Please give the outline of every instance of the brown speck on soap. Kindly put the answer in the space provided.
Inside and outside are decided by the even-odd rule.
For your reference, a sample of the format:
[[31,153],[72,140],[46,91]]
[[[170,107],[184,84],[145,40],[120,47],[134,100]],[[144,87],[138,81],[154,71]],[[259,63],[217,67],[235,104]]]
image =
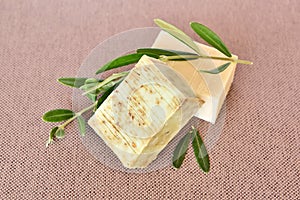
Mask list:
[[206,102],[204,100],[200,99],[199,100],[200,105],[202,105]]
[[143,109],[139,108],[138,111],[141,115],[143,117],[147,116],[146,115],[144,106]]
[[159,105],[160,104],[160,100],[158,99],[156,99],[156,104]]
[[133,141],[132,143],[132,147],[135,148],[136,148],[136,145]]

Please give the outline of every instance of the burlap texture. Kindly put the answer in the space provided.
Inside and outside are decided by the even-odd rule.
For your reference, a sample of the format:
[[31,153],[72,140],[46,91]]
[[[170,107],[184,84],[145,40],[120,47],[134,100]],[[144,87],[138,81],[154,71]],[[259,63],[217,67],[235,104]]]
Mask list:
[[[240,1],[236,0],[192,1],[142,1],[138,0],[126,1],[109,0],[103,1],[68,0],[64,1],[29,1],[1,0],[0,8],[0,90],[2,95],[0,99],[1,118],[0,157],[0,199],[300,199],[299,188],[299,152],[300,97],[299,86],[300,69],[299,39],[300,27],[300,4],[298,0],[282,1]],[[83,60],[97,44],[113,34],[133,28],[140,27],[153,26],[152,18],[161,18],[173,23],[196,38],[188,26],[189,21],[198,21],[204,23],[220,34],[231,51],[240,57],[254,61],[254,66],[238,66],[235,79],[226,103],[226,122],[221,136],[210,154],[212,168],[209,174],[204,175],[198,168],[190,150],[182,169],[176,171],[170,167],[145,174],[129,174],[107,168],[95,159],[83,146],[77,134],[77,125],[72,125],[67,128],[67,137],[46,150],[45,143],[51,125],[41,122],[41,115],[51,108],[72,108],[72,90],[56,83],[56,79],[63,76],[75,76],[78,68]]]

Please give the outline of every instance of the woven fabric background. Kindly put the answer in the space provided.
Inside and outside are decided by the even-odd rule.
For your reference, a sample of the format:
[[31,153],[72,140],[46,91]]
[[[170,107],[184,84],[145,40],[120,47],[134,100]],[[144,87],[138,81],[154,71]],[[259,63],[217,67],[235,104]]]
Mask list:
[[[299,137],[300,111],[300,80],[300,50],[300,2],[296,0],[245,1],[235,0],[189,0],[185,1],[141,0],[120,1],[116,0],[89,1],[83,0],[26,0],[0,0],[0,111],[0,199],[300,199],[300,141]],[[45,145],[51,125],[41,122],[41,115],[51,108],[72,108],[72,90],[56,83],[56,79],[63,76],[75,76],[82,61],[97,44],[112,35],[132,28],[154,26],[153,18],[162,18],[176,25],[195,38],[188,24],[191,20],[204,23],[220,34],[231,51],[243,58],[248,59],[254,62],[253,66],[238,65],[236,76],[227,100],[226,122],[221,136],[210,154],[212,169],[206,176],[198,168],[190,150],[182,168],[176,171],[170,167],[145,174],[128,174],[110,169],[100,163],[85,149],[77,135],[77,125],[68,126],[65,139],[46,149]]]

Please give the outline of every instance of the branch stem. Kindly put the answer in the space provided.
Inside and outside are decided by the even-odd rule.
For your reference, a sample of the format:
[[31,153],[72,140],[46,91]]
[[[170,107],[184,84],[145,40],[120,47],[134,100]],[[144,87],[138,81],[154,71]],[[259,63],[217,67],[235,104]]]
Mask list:
[[197,55],[177,55],[173,56],[161,56],[160,59],[164,61],[167,60],[175,60],[184,58],[189,59],[195,59],[199,58],[206,59],[223,60],[225,61],[236,62],[242,64],[252,65],[253,63],[250,61],[237,59],[222,57],[213,56]]
[[59,128],[63,129],[70,123],[78,117],[80,116],[87,111],[95,107],[93,106],[96,106],[97,102],[94,102],[93,104],[87,107],[76,113],[75,114],[72,118],[69,119],[59,126]]

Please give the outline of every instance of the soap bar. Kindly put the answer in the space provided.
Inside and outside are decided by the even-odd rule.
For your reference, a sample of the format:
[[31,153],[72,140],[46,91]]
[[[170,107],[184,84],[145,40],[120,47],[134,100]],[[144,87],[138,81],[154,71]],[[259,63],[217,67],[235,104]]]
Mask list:
[[130,168],[143,168],[148,166],[157,156],[180,130],[192,117],[199,109],[203,102],[197,98],[185,80],[170,67],[164,63],[156,59],[144,55],[122,82],[101,105],[90,119],[88,123],[95,131],[114,152],[125,167]]
[[[196,59],[198,60],[180,61],[168,61],[166,64],[172,67],[184,79],[185,79],[189,86],[190,86],[197,97],[205,101],[205,103],[200,107],[195,116],[208,122],[215,123],[222,106],[227,95],[233,80],[236,66],[236,63],[231,63],[229,67],[224,71],[218,74],[211,74],[200,72],[199,73],[199,69],[207,70],[216,68],[221,65],[226,63],[226,61],[219,60],[203,59]],[[170,49],[174,50],[185,51],[195,53],[194,51],[180,41],[164,31],[161,31],[152,46],[152,48]],[[199,48],[205,55],[223,57],[227,57],[214,48],[196,42]],[[233,58],[237,59],[237,56],[233,55]]]

